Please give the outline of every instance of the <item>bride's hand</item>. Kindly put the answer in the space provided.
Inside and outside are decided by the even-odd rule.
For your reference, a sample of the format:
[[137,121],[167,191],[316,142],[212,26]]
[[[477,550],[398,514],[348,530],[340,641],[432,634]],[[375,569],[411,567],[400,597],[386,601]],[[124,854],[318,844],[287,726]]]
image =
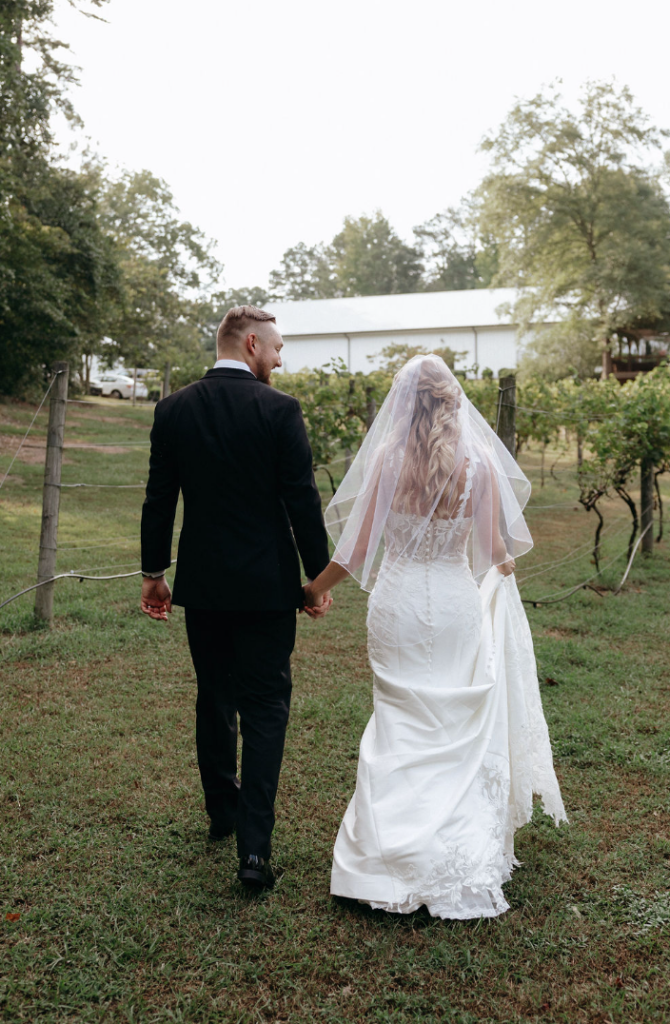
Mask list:
[[309,583],[303,587],[305,602],[304,610],[308,616],[314,619],[323,617],[327,612],[332,604],[332,598],[329,591],[324,593],[320,593],[314,590],[313,584]]
[[501,574],[507,577],[513,574],[516,567],[514,558],[510,558],[503,563],[496,566],[496,567]]

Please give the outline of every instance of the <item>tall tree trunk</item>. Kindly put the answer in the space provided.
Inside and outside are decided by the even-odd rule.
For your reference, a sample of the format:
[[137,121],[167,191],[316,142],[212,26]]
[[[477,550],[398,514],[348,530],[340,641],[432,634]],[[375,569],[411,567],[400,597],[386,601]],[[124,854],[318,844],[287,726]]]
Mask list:
[[641,529],[645,532],[641,544],[643,553],[649,554],[653,553],[654,540],[653,531],[654,487],[654,465],[646,458],[641,465],[641,494],[640,498],[641,510]]

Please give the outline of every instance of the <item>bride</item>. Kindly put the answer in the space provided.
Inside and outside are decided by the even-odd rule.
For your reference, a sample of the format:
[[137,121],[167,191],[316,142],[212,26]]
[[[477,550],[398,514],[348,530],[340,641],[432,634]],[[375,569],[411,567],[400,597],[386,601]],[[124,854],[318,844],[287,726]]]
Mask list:
[[438,356],[416,356],[396,375],[390,393],[326,513],[326,524],[336,547],[331,563],[306,589],[307,605],[321,605],[333,586],[350,574],[370,593],[367,624],[369,657],[374,675],[374,711],[361,741],[356,787],[336,838],[330,891],[390,912],[411,913],[424,904],[433,916],[458,919],[496,916],[508,909],[502,887],[517,864],[513,847],[514,831],[530,820],[534,793],[557,824],[566,820],[541,705],[530,631],[514,578],[515,558],[531,549],[532,541],[522,514],[531,486],[511,456],[467,398],[456,378]]

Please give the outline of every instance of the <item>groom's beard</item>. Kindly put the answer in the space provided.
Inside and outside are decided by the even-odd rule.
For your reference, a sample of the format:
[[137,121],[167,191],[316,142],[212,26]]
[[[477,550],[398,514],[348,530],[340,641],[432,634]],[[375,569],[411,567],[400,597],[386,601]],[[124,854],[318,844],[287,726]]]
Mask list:
[[271,385],[271,370],[262,367],[256,368],[256,376],[259,381],[267,385]]

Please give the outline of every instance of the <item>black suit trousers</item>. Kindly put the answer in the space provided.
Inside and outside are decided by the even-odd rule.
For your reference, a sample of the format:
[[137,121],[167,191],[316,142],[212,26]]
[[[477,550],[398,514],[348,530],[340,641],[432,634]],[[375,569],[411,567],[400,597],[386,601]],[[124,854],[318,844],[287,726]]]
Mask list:
[[[236,827],[238,855],[256,854],[267,859],[271,852],[271,836],[275,821],[274,809],[289,714],[291,690],[290,656],[295,643],[296,611],[220,611],[185,608],[185,614],[187,633],[198,685],[196,712],[196,741],[199,767],[207,812],[216,828],[224,831]],[[242,741],[241,781],[237,773],[237,717],[239,713]]]

